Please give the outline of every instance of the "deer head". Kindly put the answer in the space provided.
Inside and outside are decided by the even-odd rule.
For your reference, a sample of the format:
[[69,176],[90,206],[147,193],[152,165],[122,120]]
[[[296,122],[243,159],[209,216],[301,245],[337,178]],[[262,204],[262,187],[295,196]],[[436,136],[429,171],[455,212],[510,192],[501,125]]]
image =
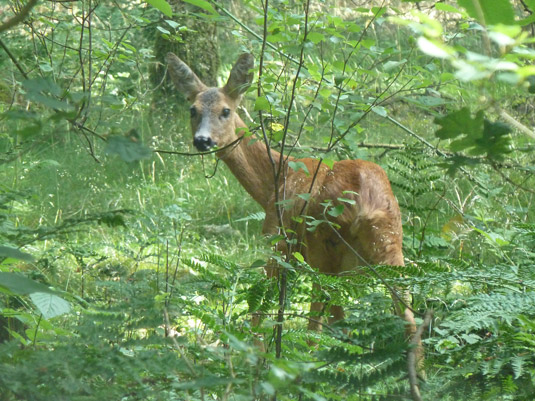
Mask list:
[[167,53],[167,59],[170,75],[177,89],[186,96],[192,104],[190,110],[194,146],[200,151],[206,151],[216,146],[221,148],[231,143],[237,139],[236,130],[236,123],[237,119],[236,110],[242,95],[250,86],[253,78],[252,68],[255,62],[251,54],[245,53],[240,56],[232,69],[228,80],[225,86],[221,88],[210,88],[205,85],[188,66],[173,53]]

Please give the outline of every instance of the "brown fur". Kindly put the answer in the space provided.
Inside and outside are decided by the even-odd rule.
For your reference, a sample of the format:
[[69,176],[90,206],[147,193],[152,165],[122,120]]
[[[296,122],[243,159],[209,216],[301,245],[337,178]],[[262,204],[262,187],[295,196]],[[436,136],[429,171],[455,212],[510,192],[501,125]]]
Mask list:
[[[298,243],[303,244],[300,250],[308,264],[326,274],[338,274],[364,264],[362,260],[344,243],[328,224],[320,224],[315,231],[307,231],[304,222],[296,226],[292,218],[301,215],[321,219],[325,219],[325,207],[320,204],[330,199],[333,206],[344,204],[344,211],[339,217],[329,219],[339,227],[339,235],[369,264],[404,265],[402,250],[402,229],[400,211],[384,169],[375,164],[361,160],[346,160],[335,162],[332,169],[314,159],[309,158],[297,159],[284,157],[280,167],[280,154],[272,149],[270,158],[266,144],[245,137],[235,145],[218,152],[218,157],[224,161],[248,193],[262,206],[266,213],[263,229],[264,234],[278,233],[280,224],[276,208],[274,171],[282,170],[278,189],[278,200],[290,200],[294,202],[281,210],[283,227],[295,227],[298,237]],[[236,112],[240,98],[252,81],[253,56],[246,54],[240,56],[225,87],[219,89],[206,87],[185,64],[174,55],[170,53],[167,58],[171,76],[175,84],[192,102],[196,114],[191,120],[194,137],[208,135],[213,142],[221,148],[236,141],[239,134],[246,126]],[[397,313],[407,321],[407,333],[412,334],[416,328],[413,313],[394,298]],[[288,161],[300,161],[306,165],[309,175],[300,168],[297,172],[288,167]],[[334,306],[330,311],[332,321],[343,318],[342,308]],[[321,329],[321,321],[313,318],[308,325],[312,329]],[[317,313],[323,310],[323,304],[313,301],[311,311]],[[296,195],[310,193],[310,199],[308,203]],[[339,202],[340,197],[353,200],[354,204]],[[230,109],[230,115],[224,118],[224,109]],[[286,244],[280,243],[278,248],[284,252]]]

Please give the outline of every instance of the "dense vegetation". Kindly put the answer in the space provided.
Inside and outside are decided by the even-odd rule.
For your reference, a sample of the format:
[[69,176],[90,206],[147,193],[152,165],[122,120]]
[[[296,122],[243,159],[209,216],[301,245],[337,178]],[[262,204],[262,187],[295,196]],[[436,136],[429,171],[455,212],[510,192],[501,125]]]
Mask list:
[[[0,400],[368,400],[419,399],[409,391],[407,352],[403,321],[394,314],[386,285],[410,289],[420,325],[425,313],[434,315],[424,333],[426,377],[420,381],[421,400],[532,400],[535,393],[535,218],[534,214],[535,84],[535,0],[513,0],[294,2],[289,0],[240,2],[187,0],[188,7],[170,6],[165,0],[127,1],[116,0],[34,1],[4,1],[0,6],[0,254]],[[403,212],[405,268],[374,267],[380,277],[365,269],[357,276],[321,276],[297,255],[291,261],[275,253],[261,231],[263,213],[224,166],[219,166],[213,155],[191,156],[188,105],[157,72],[166,67],[159,57],[162,43],[181,44],[201,22],[216,27],[223,81],[239,53],[250,51],[257,60],[256,80],[244,99],[244,116],[252,135],[294,155],[321,158],[326,165],[340,159],[359,158],[376,162],[386,169]],[[346,308],[346,319],[319,332],[307,332],[308,304],[313,296]],[[262,268],[270,258],[278,259],[287,273],[285,297],[279,298],[280,282],[266,279]],[[285,310],[281,339],[274,335],[281,302]],[[265,314],[262,327],[253,329],[249,321],[253,312]],[[322,294],[310,294],[313,283],[321,284]],[[188,52],[204,51],[189,42]],[[322,222],[310,221],[310,230]]]

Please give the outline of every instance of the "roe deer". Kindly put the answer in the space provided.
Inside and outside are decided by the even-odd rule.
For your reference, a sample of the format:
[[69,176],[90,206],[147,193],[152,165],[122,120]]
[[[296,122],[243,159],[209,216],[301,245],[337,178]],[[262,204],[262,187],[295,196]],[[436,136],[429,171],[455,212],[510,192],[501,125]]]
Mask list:
[[[252,54],[242,54],[233,67],[226,85],[221,88],[211,88],[204,85],[191,69],[174,54],[168,53],[167,59],[170,76],[178,90],[184,94],[191,103],[191,124],[194,146],[200,151],[207,151],[216,146],[221,149],[215,154],[226,164],[248,193],[264,208],[266,216],[262,227],[265,234],[276,234],[281,226],[296,227],[297,243],[303,245],[299,250],[308,264],[323,274],[339,274],[365,264],[403,266],[401,217],[399,207],[385,172],[381,167],[371,162],[360,160],[344,160],[336,162],[331,168],[312,158],[297,159],[283,156],[267,147],[265,143],[244,135],[247,127],[236,112],[242,94],[250,87],[253,77],[252,69],[254,62]],[[325,220],[325,206],[321,204],[330,199],[333,206],[344,204],[343,212],[335,217],[329,217],[333,225],[321,224],[313,231],[306,230],[306,222],[296,223],[295,217],[306,216],[321,220]],[[407,334],[411,336],[416,329],[413,311],[392,294],[397,314],[406,321]],[[343,318],[343,309],[333,305],[330,310],[331,320],[335,321]],[[289,161],[302,162],[310,174],[301,169],[295,170],[289,168]],[[317,315],[323,310],[323,303],[312,301],[311,312]],[[309,319],[309,329],[321,330],[321,319]],[[278,210],[277,200],[292,200],[291,205]],[[277,186],[274,171],[282,171],[282,178]],[[278,245],[278,250],[289,252],[282,240]],[[300,194],[309,194],[307,203],[303,198]],[[351,201],[339,201],[342,196]],[[275,274],[267,269],[268,276]],[[338,227],[338,234],[333,228]]]

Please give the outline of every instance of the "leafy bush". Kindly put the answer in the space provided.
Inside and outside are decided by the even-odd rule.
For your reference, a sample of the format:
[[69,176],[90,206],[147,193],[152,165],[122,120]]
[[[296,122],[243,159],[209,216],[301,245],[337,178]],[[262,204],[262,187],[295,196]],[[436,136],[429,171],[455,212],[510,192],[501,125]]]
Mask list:
[[[186,105],[170,97],[148,78],[161,61],[153,58],[155,35],[177,44],[188,29],[182,15],[173,15],[167,1],[96,3],[84,0],[70,3],[28,2],[28,13],[13,2],[0,25],[0,65],[5,71],[0,81],[0,398],[4,400],[252,400],[355,400],[418,399],[407,382],[407,355],[411,350],[404,337],[403,321],[394,315],[388,288],[410,289],[418,316],[433,309],[433,323],[424,335],[426,380],[419,383],[422,399],[530,400],[535,392],[534,340],[535,228],[533,213],[534,68],[533,29],[534,1],[459,2],[370,4],[268,2],[235,4],[188,0],[198,11],[188,16],[218,25],[223,61],[228,65],[240,51],[251,51],[257,60],[257,80],[245,97],[251,136],[289,154],[320,159],[327,165],[345,157],[373,160],[386,169],[403,212],[405,267],[375,266],[379,278],[363,267],[356,275],[323,276],[297,255],[291,260],[273,251],[260,235],[263,214],[232,176],[208,155],[196,159],[183,156],[190,141]],[[345,320],[325,325],[322,333],[306,331],[311,299],[345,307]],[[261,269],[272,258],[284,268],[287,281],[266,278]],[[251,319],[254,313],[265,315],[260,327],[252,328]],[[9,26],[10,18],[19,12],[24,22]]]

